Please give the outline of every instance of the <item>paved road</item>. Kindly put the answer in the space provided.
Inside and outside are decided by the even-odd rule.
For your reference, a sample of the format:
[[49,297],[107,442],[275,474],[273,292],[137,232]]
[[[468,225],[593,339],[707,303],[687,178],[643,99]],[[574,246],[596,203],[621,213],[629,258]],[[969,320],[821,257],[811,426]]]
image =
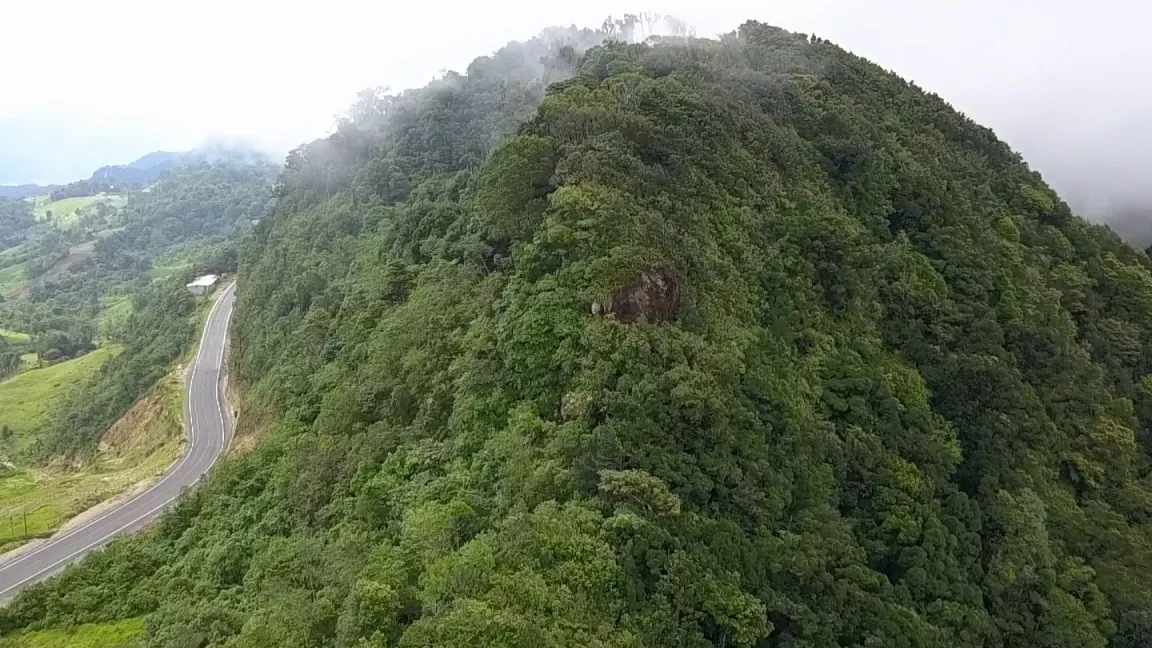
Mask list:
[[180,496],[185,487],[195,484],[215,462],[226,445],[230,422],[226,415],[220,381],[228,327],[232,312],[235,284],[225,289],[215,303],[207,321],[186,389],[185,418],[190,440],[179,460],[167,469],[159,481],[146,491],[78,526],[59,533],[44,544],[8,560],[0,559],[0,601],[11,598],[22,586],[48,577],[95,548],[102,546],[117,536],[136,531],[161,514],[166,507]]

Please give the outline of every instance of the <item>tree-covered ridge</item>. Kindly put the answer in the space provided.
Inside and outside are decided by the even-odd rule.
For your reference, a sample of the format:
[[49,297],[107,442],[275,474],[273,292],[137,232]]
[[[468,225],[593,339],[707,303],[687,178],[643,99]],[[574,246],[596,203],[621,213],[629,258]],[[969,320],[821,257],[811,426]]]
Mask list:
[[[501,85],[476,72],[397,97],[372,95],[338,134],[294,153],[280,181],[277,204],[244,249],[235,335],[237,371],[249,385],[248,413],[271,407],[279,416],[255,451],[230,461],[145,537],[121,542],[50,583],[31,588],[0,614],[0,630],[148,616],[145,645],[310,646],[1143,646],[1152,641],[1152,491],[1148,480],[1152,409],[1152,266],[1110,232],[1083,222],[1003,143],[935,97],[828,42],[751,22],[719,41],[670,39],[654,45],[604,44],[579,56],[576,77],[553,85],[527,123],[487,155],[478,135],[525,113],[525,104],[495,99]],[[517,80],[524,68],[505,62],[496,75]]]
[[153,263],[165,256],[192,250],[207,250],[235,240],[263,216],[268,205],[277,171],[275,166],[265,161],[226,161],[215,163],[201,162],[185,166],[169,172],[146,191],[132,194],[122,211],[125,227],[98,243],[98,251],[134,259],[138,263]]

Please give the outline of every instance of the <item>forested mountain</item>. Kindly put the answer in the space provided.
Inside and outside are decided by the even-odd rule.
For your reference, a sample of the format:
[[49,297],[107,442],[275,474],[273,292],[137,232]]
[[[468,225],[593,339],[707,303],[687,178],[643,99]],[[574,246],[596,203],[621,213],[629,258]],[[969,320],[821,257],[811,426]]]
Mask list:
[[335,134],[293,152],[276,188],[276,204],[243,249],[232,361],[247,389],[240,435],[264,435],[253,450],[229,460],[148,534],[117,543],[51,582],[32,587],[0,612],[0,631],[147,617],[141,643],[151,646],[957,646],[1134,647],[1152,645],[1152,345],[1152,263],[1108,230],[1082,222],[1007,145],[936,97],[825,40],[750,22],[720,39],[589,45],[604,34],[568,30],[508,47],[424,88],[395,96],[367,92]]
[[276,168],[271,163],[243,164],[199,162],[179,169],[164,177],[148,191],[134,194],[124,207],[122,217],[128,226],[101,242],[109,248],[118,248],[121,253],[154,260],[188,244],[217,244],[238,238],[237,233],[248,230],[253,223],[262,217],[270,199]]
[[40,185],[34,184],[12,185],[0,185],[0,198],[20,199],[37,195],[51,195],[56,199],[68,197],[93,195],[99,192],[137,185],[142,185],[155,179],[164,172],[182,166],[182,160],[188,154],[157,151],[146,155],[126,165],[111,165],[98,168],[89,178],[62,185]]
[[202,156],[189,152],[168,152],[158,151],[146,155],[126,165],[106,166],[96,170],[88,182],[116,187],[145,185],[157,179],[165,173],[194,163],[204,161]]

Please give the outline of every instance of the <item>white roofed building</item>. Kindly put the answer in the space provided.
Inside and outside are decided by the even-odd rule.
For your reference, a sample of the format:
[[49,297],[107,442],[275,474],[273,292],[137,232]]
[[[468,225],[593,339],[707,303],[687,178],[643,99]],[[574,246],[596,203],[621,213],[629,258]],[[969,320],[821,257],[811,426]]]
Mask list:
[[219,275],[210,274],[199,277],[192,282],[186,285],[187,288],[191,293],[199,295],[205,294],[211,291],[219,280]]

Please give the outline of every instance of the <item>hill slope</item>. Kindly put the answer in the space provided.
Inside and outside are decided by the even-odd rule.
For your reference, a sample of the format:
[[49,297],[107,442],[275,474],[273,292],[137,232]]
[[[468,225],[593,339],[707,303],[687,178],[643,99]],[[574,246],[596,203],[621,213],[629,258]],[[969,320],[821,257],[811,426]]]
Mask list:
[[232,460],[147,536],[119,543],[58,580],[30,589],[0,614],[0,629],[56,627],[147,615],[144,644],[233,645],[570,646],[1143,646],[1152,640],[1152,551],[1150,466],[1152,403],[1152,272],[1148,261],[1110,232],[1081,222],[1003,142],[930,95],[831,44],[753,22],[721,40],[600,46],[579,57],[578,76],[554,85],[534,111],[543,79],[558,78],[591,34],[567,34],[576,46],[513,45],[417,92],[394,97],[367,94],[337,134],[290,155],[273,213],[258,225],[243,258],[236,335],[238,376],[248,384],[246,413],[274,411],[278,417],[254,452]]

